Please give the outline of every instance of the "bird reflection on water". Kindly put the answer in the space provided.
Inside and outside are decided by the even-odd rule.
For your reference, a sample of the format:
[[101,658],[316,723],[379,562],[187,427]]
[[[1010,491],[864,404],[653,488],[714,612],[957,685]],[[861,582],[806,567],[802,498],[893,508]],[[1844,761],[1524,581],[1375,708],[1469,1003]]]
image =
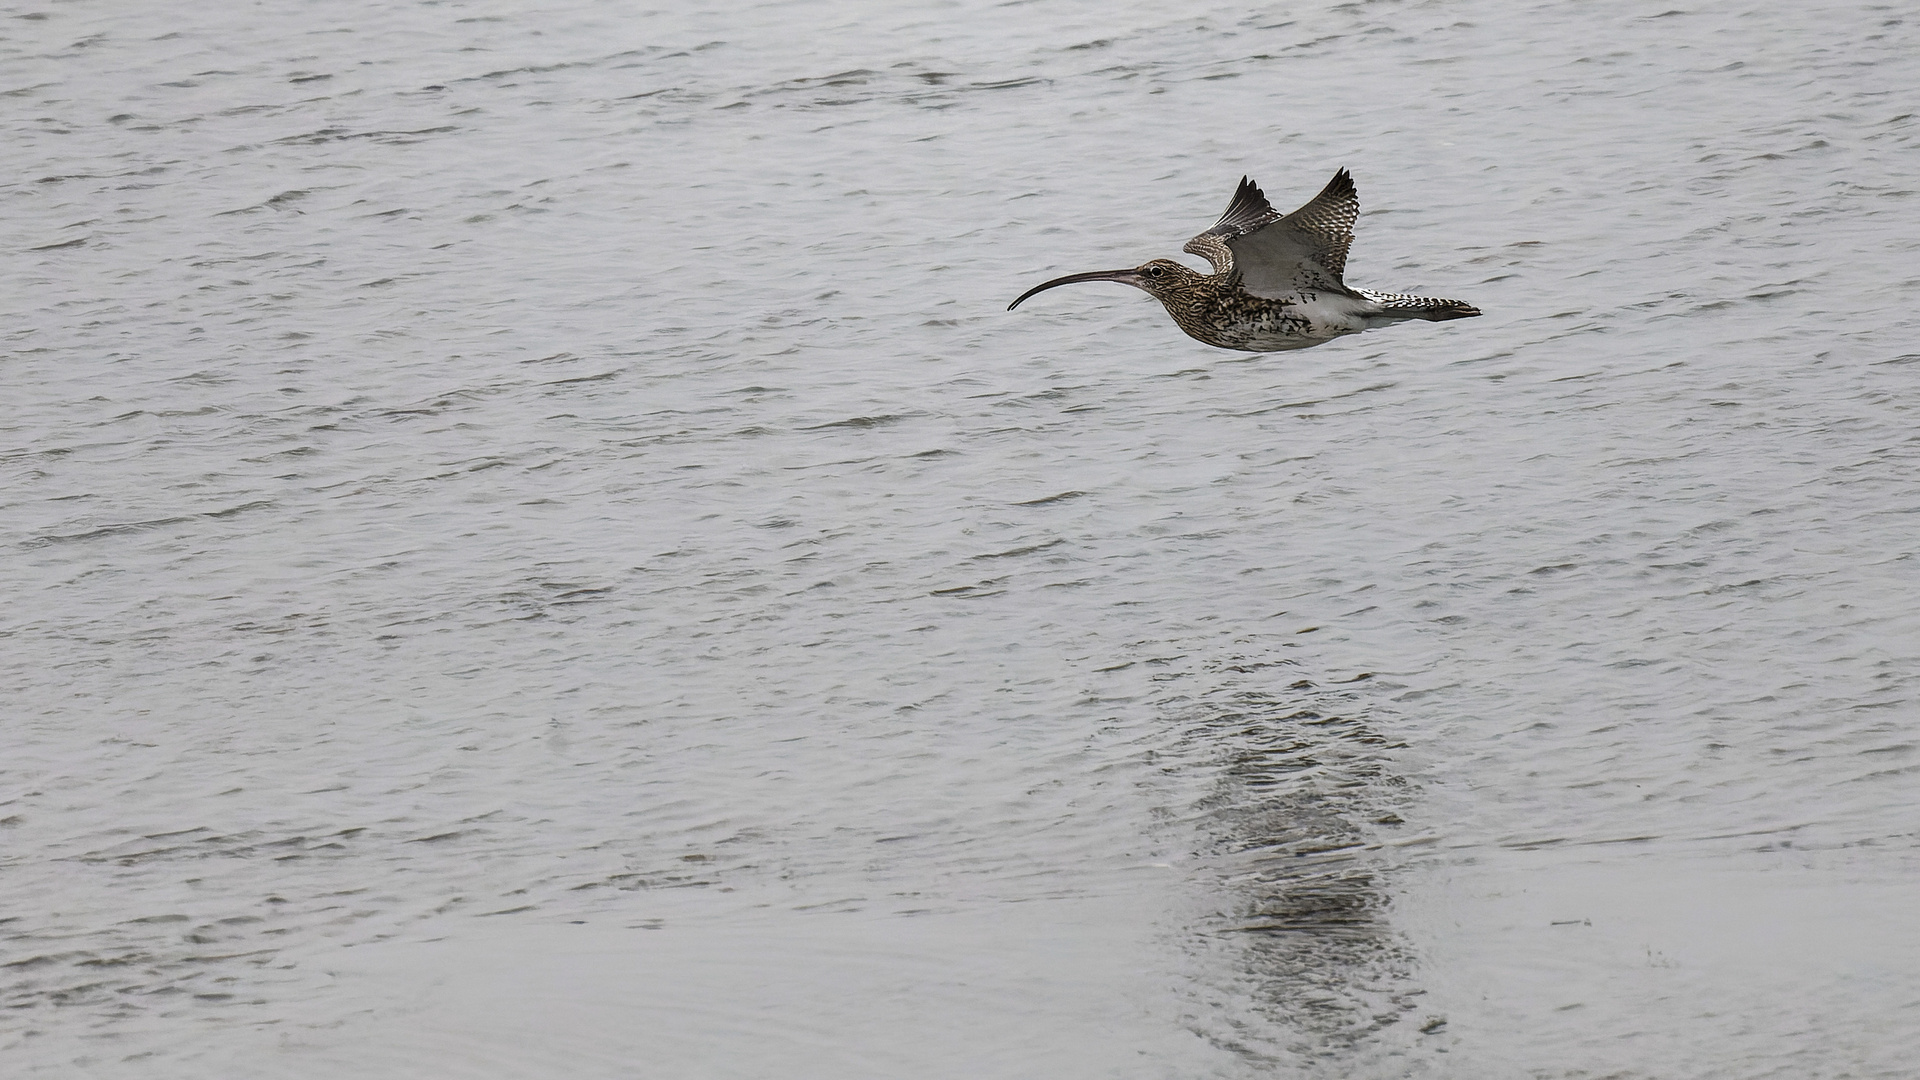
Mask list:
[[1198,808],[1197,828],[1209,838],[1222,880],[1222,907],[1195,929],[1203,939],[1236,948],[1252,1009],[1274,1019],[1297,1040],[1287,1051],[1312,1055],[1357,1047],[1392,1028],[1395,1041],[1418,1037],[1420,1024],[1413,1014],[1420,997],[1410,957],[1388,919],[1389,889],[1377,854],[1381,840],[1399,825],[1409,786],[1390,766],[1391,745],[1364,718],[1366,703],[1348,687],[1327,688],[1300,679],[1284,690],[1244,685],[1207,696],[1186,714],[1188,748],[1219,770],[1214,792]]

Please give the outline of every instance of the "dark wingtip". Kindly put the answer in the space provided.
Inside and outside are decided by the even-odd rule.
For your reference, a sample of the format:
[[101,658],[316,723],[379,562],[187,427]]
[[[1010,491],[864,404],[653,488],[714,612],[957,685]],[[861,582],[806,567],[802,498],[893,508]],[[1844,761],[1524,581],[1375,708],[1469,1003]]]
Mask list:
[[1244,174],[1226,210],[1209,231],[1215,234],[1230,237],[1240,235],[1265,223],[1272,214],[1271,205],[1258,185]]
[[1357,190],[1351,175],[1347,168],[1342,166],[1323,190],[1322,195],[1337,197],[1357,196]]

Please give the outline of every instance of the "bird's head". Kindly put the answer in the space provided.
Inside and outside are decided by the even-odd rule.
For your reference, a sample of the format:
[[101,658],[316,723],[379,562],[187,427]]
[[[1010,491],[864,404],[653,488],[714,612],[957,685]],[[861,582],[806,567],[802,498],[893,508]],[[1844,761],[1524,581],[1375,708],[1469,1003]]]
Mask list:
[[1197,285],[1206,275],[1170,259],[1154,259],[1135,268],[1081,273],[1050,280],[1027,291],[1008,306],[1010,310],[1037,293],[1060,285],[1086,281],[1115,281],[1141,289],[1164,302]]

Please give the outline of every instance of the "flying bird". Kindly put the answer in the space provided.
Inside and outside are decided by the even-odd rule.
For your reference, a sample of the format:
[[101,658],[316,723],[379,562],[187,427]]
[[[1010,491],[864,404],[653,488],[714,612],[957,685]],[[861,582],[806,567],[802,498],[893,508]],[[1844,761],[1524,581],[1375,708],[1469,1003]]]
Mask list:
[[1342,278],[1360,206],[1352,176],[1343,167],[1316,197],[1289,215],[1278,214],[1255,183],[1244,176],[1225,213],[1215,225],[1186,243],[1183,251],[1206,258],[1214,272],[1206,275],[1171,259],[1154,259],[1135,268],[1074,274],[1047,281],[1024,293],[1009,306],[1010,311],[1036,293],[1064,284],[1095,280],[1114,281],[1142,289],[1160,301],[1183,332],[1201,342],[1222,348],[1259,352],[1299,349],[1408,319],[1440,321],[1479,316],[1480,310],[1462,301],[1350,288]]

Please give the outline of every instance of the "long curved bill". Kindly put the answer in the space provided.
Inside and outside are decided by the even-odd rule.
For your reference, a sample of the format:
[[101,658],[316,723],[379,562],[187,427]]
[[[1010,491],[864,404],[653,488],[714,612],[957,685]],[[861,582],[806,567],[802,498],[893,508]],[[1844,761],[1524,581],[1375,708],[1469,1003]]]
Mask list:
[[1137,269],[1128,269],[1079,273],[1062,277],[1045,282],[1027,291],[1009,305],[1008,310],[1013,310],[1030,297],[1042,291],[1066,284],[1088,281],[1105,280],[1116,281],[1136,287],[1143,287]]

